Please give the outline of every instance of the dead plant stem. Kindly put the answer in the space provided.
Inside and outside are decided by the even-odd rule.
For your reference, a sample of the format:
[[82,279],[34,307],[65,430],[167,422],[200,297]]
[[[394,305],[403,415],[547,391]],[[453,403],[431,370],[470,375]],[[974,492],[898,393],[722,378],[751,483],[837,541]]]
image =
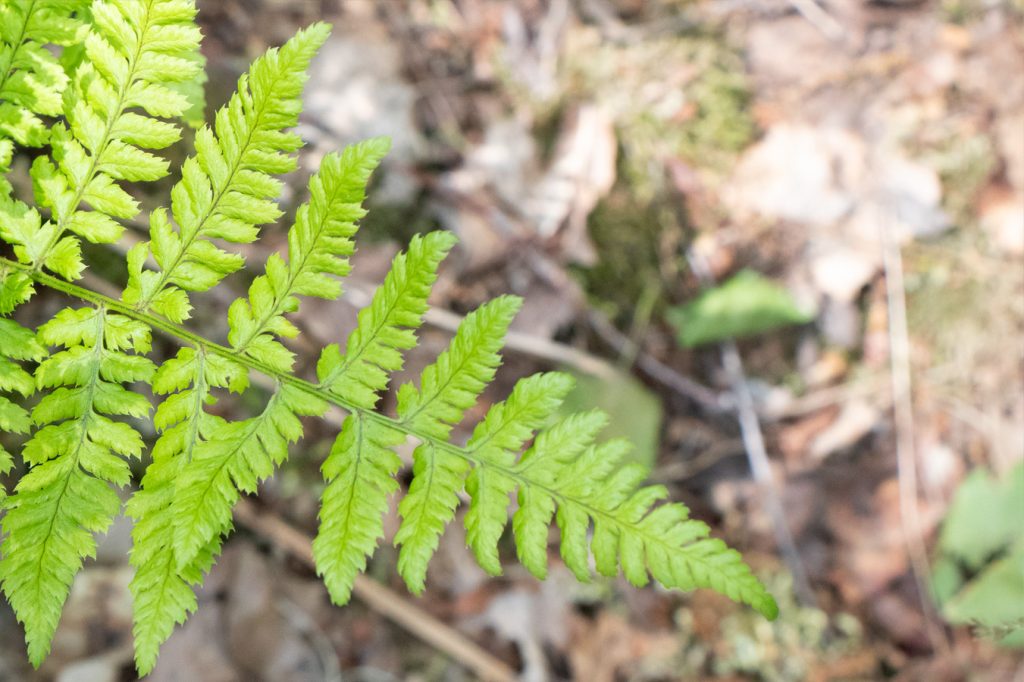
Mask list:
[[896,437],[896,447],[899,506],[902,530],[926,626],[926,633],[933,649],[943,656],[949,655],[950,645],[942,628],[938,625],[929,587],[930,566],[919,511],[912,381],[902,254],[889,223],[880,218],[879,225],[881,240],[888,312],[888,331],[890,350],[890,369]]

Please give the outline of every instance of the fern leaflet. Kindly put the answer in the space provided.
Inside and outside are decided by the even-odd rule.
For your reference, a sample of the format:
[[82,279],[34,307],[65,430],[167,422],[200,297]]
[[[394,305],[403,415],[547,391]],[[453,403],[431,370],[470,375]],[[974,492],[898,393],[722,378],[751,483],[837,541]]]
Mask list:
[[[196,133],[196,155],[184,161],[181,179],[171,192],[171,213],[180,230],[175,231],[163,209],[152,212],[150,219],[150,242],[137,244],[128,255],[129,280],[123,299],[140,311],[150,309],[176,322],[188,318],[191,308],[186,291],[206,291],[243,265],[242,256],[225,252],[210,241],[214,237],[237,244],[255,241],[258,225],[274,222],[281,214],[272,198],[280,193],[280,182],[271,176],[293,170],[295,159],[287,154],[301,147],[300,137],[286,129],[296,124],[301,106],[300,97],[310,59],[328,35],[326,24],[315,24],[297,34],[279,50],[271,49],[254,63],[249,73],[240,78],[237,90],[227,105],[217,112],[214,128],[204,127]],[[150,252],[160,268],[159,273],[142,269]]]
[[32,421],[40,427],[24,447],[23,457],[32,467],[21,479],[7,503],[0,569],[0,582],[18,618],[25,626],[30,659],[37,666],[49,650],[49,644],[72,580],[84,557],[92,555],[96,545],[91,533],[104,531],[121,508],[119,498],[107,483],[126,485],[130,480],[129,464],[119,456],[139,457],[144,443],[136,430],[124,422],[111,420],[110,416],[144,417],[150,409],[146,397],[126,390],[119,383],[148,380],[154,367],[149,359],[123,352],[128,349],[144,353],[149,351],[149,329],[143,324],[99,307],[63,311],[39,330],[40,338],[46,344],[66,347],[41,363],[36,374],[39,387],[53,389],[32,409]]
[[[74,15],[86,4],[83,0],[16,0],[0,5],[0,172],[7,172],[16,145],[38,147],[47,142],[49,129],[41,117],[58,116],[62,111],[61,97],[69,79],[55,55],[46,48],[47,44],[66,46],[73,43],[83,25]],[[0,195],[5,195],[11,190],[5,179],[0,184]]]
[[[64,96],[63,112],[68,124],[56,123],[49,136],[54,158],[38,157],[32,167],[33,185],[40,204],[52,212],[51,220],[44,221],[32,208],[3,237],[14,246],[20,260],[37,268],[46,267],[68,279],[78,278],[83,268],[78,236],[97,243],[116,242],[123,229],[116,220],[134,217],[138,212],[138,203],[118,185],[118,181],[153,181],[168,174],[167,162],[143,149],[163,149],[178,139],[180,133],[174,124],[151,117],[179,117],[189,106],[187,99],[166,86],[193,78],[199,65],[187,57],[198,49],[199,33],[192,21],[196,9],[190,0],[146,0],[142,2],[96,0],[90,5],[91,25],[84,41],[85,58],[78,67]],[[127,110],[136,107],[143,109],[150,117]],[[83,201],[94,210],[81,209]],[[64,236],[68,230],[77,236]]]
[[[493,377],[500,360],[498,355],[508,326],[522,303],[515,297],[504,296],[487,303],[466,317],[448,348],[423,372],[419,390],[407,383],[398,390],[398,413],[400,423],[438,440],[446,440],[452,426],[458,423]],[[395,538],[395,544],[401,546],[398,569],[412,592],[419,593],[424,589],[426,568],[446,524],[453,518],[468,465],[466,461],[437,448],[429,441],[414,450],[414,478],[408,494],[398,508],[403,521]]]

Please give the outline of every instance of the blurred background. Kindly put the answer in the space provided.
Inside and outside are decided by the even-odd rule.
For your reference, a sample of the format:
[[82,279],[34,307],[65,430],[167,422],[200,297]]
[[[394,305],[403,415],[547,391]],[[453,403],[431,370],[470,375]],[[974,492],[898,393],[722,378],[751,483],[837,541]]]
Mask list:
[[[332,608],[305,555],[316,521],[320,465],[334,435],[331,426],[313,422],[285,468],[246,507],[200,597],[200,611],[167,642],[152,680],[470,680],[486,677],[530,680],[1024,680],[1024,235],[1024,2],[1014,0],[199,0],[209,71],[207,115],[225,101],[250,60],[315,19],[335,23],[334,34],[313,65],[300,132],[308,142],[282,203],[290,213],[304,198],[305,181],[325,152],[372,135],[389,135],[394,148],[375,180],[343,301],[302,303],[298,349],[308,373],[317,347],[344,339],[395,254],[418,231],[450,229],[462,242],[443,268],[419,347],[394,386],[415,375],[445,346],[462,314],[499,293],[526,297],[500,371],[474,419],[528,372],[558,368],[579,379],[569,408],[601,407],[613,414],[613,434],[631,437],[652,476],[745,556],[781,602],[774,624],[709,592],[679,594],[607,580],[578,585],[552,552],[551,577],[539,584],[515,564],[509,541],[505,577],[489,580],[467,552],[460,523],[448,528],[421,599],[407,595],[395,573],[395,551],[385,542],[351,605]],[[5,604],[0,615],[0,678],[96,682],[132,679],[127,521],[119,520],[75,584],[49,659],[37,674],[25,667],[20,629]],[[233,293],[225,290],[194,322],[217,337]],[[251,263],[284,246],[286,221],[248,251]]]

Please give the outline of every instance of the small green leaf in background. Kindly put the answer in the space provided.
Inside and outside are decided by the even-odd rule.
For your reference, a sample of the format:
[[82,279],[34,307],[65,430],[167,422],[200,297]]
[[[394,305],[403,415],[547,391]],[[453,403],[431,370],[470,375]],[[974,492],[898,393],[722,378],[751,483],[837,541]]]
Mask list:
[[813,319],[813,312],[801,309],[788,291],[753,271],[743,270],[724,283],[704,292],[693,301],[668,311],[668,320],[677,329],[679,342],[686,347],[694,347],[733,338],[747,337],[781,327],[805,323]]
[[[942,527],[939,543],[939,555],[932,571],[932,591],[949,623],[979,626],[979,633],[1005,646],[1024,647],[1024,461],[999,480],[983,469],[976,469],[960,484]],[[964,584],[964,578],[973,574],[972,578]]]
[[610,424],[601,433],[602,439],[625,437],[636,446],[629,456],[632,460],[650,468],[654,465],[658,450],[663,410],[659,398],[638,380],[625,372],[617,372],[609,377],[595,377],[591,375],[573,372],[577,384],[561,406],[559,413],[566,416],[573,413],[598,408],[608,413],[611,417]]
[[951,623],[962,624],[974,624],[1007,630],[998,637],[1001,644],[1014,647],[1024,646],[1024,548],[1019,548],[1009,556],[993,563],[986,569],[944,607],[944,614]]
[[960,484],[943,525],[939,543],[941,551],[958,559],[970,569],[976,570],[982,567],[987,559],[1007,546],[1016,538],[1024,536],[1024,463],[1016,465],[1003,480],[994,479],[985,469],[976,469]]

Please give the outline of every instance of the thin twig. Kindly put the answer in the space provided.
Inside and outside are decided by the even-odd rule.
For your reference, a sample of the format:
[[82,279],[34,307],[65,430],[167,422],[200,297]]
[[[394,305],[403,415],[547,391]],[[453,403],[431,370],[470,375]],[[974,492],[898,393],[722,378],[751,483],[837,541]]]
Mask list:
[[736,401],[737,417],[752,474],[761,491],[764,504],[772,520],[778,547],[793,577],[794,592],[801,603],[806,606],[817,606],[817,600],[811,587],[794,539],[790,530],[781,498],[781,492],[773,477],[759,420],[755,410],[753,396],[746,378],[738,349],[733,339],[721,343],[721,350],[723,365]]
[[[515,672],[506,664],[470,640],[464,635],[374,580],[360,574],[353,585],[353,594],[369,607],[471,670],[482,679],[506,682],[512,682],[517,679]],[[236,505],[234,513],[238,523],[271,542],[276,546],[311,568],[315,568],[310,538],[288,524],[277,515],[259,512],[251,502],[243,499]]]
[[[720,344],[723,366],[732,391],[738,421],[752,476],[760,491],[762,502],[771,519],[778,548],[792,575],[794,592],[798,600],[805,606],[817,606],[817,600],[811,587],[801,558],[788,524],[782,500],[782,493],[774,479],[752,393],[746,378],[740,354],[734,340],[728,339]],[[704,287],[715,284],[710,269],[701,255],[691,249],[689,256],[690,266]]]
[[[721,394],[681,374],[641,349],[636,353],[636,367],[646,375],[682,396],[696,403],[708,412],[717,414],[730,411],[733,407],[730,397]],[[630,343],[629,338],[617,329],[606,317],[595,311],[589,311],[588,321],[596,333],[617,352],[626,352]]]
[[824,387],[795,398],[779,406],[765,405],[758,408],[758,415],[763,422],[773,422],[800,417],[826,409],[835,405],[843,405],[855,399],[873,397],[879,406],[884,406],[890,398],[888,394],[888,378],[880,372],[841,384]]
[[902,254],[889,225],[884,218],[879,220],[887,299],[891,378],[896,438],[897,471],[901,524],[912,572],[926,625],[926,633],[934,650],[944,656],[949,655],[950,645],[943,630],[937,623],[928,580],[931,573],[918,506],[918,492],[915,441],[914,410],[912,400],[912,381]]
[[790,4],[810,23],[830,40],[840,43],[846,43],[846,30],[814,0],[789,0]]

